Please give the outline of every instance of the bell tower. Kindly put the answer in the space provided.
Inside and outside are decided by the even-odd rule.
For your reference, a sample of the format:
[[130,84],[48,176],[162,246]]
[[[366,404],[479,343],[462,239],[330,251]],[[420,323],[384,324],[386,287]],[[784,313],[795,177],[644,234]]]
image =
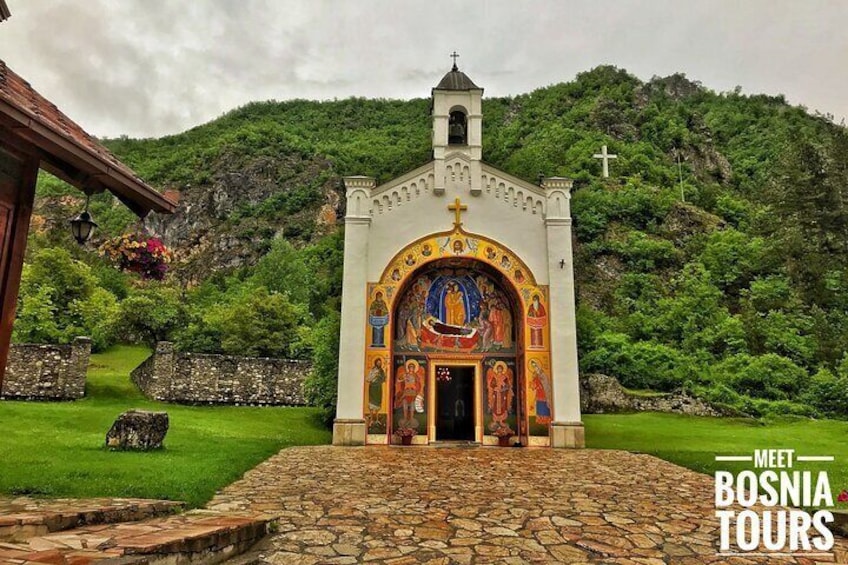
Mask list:
[[443,194],[457,179],[447,177],[446,161],[451,160],[457,157],[465,161],[469,171],[468,178],[462,178],[458,187],[467,186],[473,196],[481,193],[482,123],[482,101],[483,89],[479,87],[464,73],[460,71],[456,63],[458,55],[454,52],[451,56],[455,59],[452,68],[432,90],[432,114],[433,124],[432,143],[435,166],[435,178],[434,193]]

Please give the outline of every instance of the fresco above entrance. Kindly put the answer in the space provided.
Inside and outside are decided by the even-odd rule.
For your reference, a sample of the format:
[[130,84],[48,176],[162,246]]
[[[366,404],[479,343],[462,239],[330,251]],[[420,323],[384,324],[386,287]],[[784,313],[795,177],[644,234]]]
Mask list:
[[411,281],[408,288],[400,299],[396,314],[394,344],[395,351],[421,351],[428,352],[441,351],[466,353],[493,352],[514,353],[516,345],[514,313],[515,309],[500,283],[481,271],[462,266],[437,266],[426,270]]

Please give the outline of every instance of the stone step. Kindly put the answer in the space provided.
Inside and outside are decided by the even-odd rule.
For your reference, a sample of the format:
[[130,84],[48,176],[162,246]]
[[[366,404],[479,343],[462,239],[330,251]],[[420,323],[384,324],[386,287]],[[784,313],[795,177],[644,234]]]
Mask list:
[[230,515],[198,510],[179,515],[136,522],[86,526],[63,532],[34,537],[20,543],[0,543],[0,564],[30,565],[49,563],[54,565],[119,564],[196,563],[201,564],[217,563],[243,553],[270,532],[272,520],[270,516],[257,514]]
[[13,542],[24,541],[33,537],[85,526],[139,521],[157,517],[170,515],[183,511],[185,503],[163,500],[120,498],[69,499],[39,499],[27,497],[0,498],[0,542]]

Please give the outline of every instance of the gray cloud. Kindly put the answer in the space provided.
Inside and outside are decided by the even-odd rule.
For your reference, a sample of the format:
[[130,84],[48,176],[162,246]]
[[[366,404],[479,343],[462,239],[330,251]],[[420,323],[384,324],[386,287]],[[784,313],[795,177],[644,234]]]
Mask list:
[[841,117],[848,116],[848,75],[843,68],[848,49],[848,3],[841,1],[716,0],[686,3],[668,0],[627,0],[614,2],[406,0],[315,0],[305,1],[247,0],[85,0],[8,0],[13,17],[0,25],[0,57],[86,129],[97,135],[157,136],[182,131],[252,100],[303,98],[325,99],[358,96],[397,98],[424,97],[450,65],[447,55],[453,48],[460,52],[460,66],[492,96],[521,93],[564,80],[600,64],[616,64],[644,79],[680,71],[720,92],[740,85],[747,93],[785,94],[791,102]]

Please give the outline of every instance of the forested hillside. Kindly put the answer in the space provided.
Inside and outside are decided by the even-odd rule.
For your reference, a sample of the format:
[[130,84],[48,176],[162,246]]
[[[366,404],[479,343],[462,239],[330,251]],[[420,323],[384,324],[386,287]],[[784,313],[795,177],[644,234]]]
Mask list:
[[[514,97],[484,99],[484,160],[531,182],[541,173],[575,178],[574,204],[580,369],[614,375],[630,388],[666,390],[682,386],[748,413],[848,414],[848,134],[844,127],[787,104],[783,97],[713,92],[679,75],[644,82],[614,67],[599,67],[572,80]],[[395,101],[350,99],[330,102],[293,101],[253,103],[179,135],[156,139],[113,139],[105,143],[154,187],[180,190],[183,202],[179,214],[146,221],[177,255],[165,282],[141,281],[116,269],[96,253],[97,240],[84,250],[73,247],[65,222],[83,206],[79,195],[52,177],[42,177],[16,329],[16,340],[62,341],[82,331],[96,335],[96,344],[169,338],[185,349],[316,358],[314,389],[320,402],[332,395],[342,256],[342,175],[365,174],[385,181],[430,159],[429,100]],[[103,194],[92,203],[100,239],[137,229],[130,213]],[[591,157],[603,143],[620,157],[611,164],[611,179],[600,179],[600,163]]]

